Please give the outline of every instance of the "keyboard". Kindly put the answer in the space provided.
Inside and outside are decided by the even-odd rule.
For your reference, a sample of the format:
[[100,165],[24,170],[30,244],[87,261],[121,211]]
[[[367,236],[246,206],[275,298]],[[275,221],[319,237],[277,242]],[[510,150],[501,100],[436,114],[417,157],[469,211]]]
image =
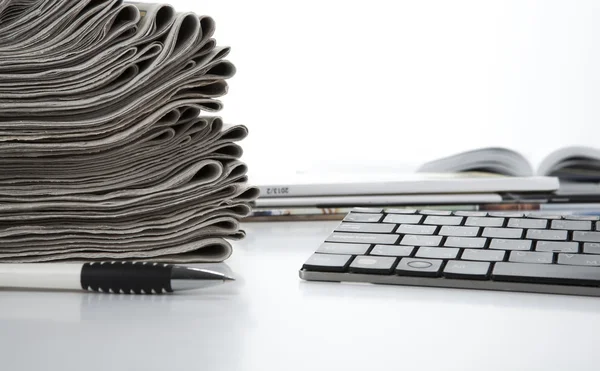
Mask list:
[[359,282],[365,283],[526,292],[596,296],[600,296],[600,221],[598,216],[591,216],[528,214],[516,212],[492,212],[357,208],[352,210],[304,263],[299,272],[301,279],[309,281]]

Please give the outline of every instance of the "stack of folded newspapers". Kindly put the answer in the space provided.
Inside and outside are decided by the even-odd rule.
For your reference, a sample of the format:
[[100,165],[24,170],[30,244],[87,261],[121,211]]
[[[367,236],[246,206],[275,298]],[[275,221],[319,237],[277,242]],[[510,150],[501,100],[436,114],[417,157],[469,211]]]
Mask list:
[[235,67],[225,59],[230,49],[217,46],[213,36],[215,25],[211,17],[179,12],[169,5],[130,3],[113,0],[0,0],[0,262],[30,262],[64,260],[127,259],[172,262],[212,262],[225,260],[233,252],[230,241],[244,237],[238,221],[250,213],[250,206],[259,191],[247,185],[247,167],[239,160],[243,151],[238,143],[248,134],[245,126],[226,126],[220,117],[207,115],[222,108],[218,98],[227,92],[226,80],[234,75]]

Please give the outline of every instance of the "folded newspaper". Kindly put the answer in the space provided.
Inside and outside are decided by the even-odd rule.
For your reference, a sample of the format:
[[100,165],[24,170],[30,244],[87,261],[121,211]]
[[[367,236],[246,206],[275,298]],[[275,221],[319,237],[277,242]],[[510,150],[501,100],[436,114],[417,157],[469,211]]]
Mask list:
[[125,2],[114,0],[0,0],[0,262],[34,262],[64,260],[131,259],[171,262],[216,262],[226,260],[232,252],[231,241],[245,237],[238,221],[251,213],[250,205],[258,195],[258,189],[247,185],[247,167],[240,159],[243,151],[238,143],[248,135],[246,127],[225,125],[220,117],[210,116],[222,108],[218,98],[227,92],[227,80],[235,74],[235,66],[226,59],[230,48],[218,46],[214,38],[215,23],[211,17],[177,12],[171,5]]

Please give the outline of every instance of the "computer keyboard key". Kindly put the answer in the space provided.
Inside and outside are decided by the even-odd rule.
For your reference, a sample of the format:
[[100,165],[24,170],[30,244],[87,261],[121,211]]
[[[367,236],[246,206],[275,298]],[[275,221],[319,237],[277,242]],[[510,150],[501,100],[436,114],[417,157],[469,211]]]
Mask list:
[[389,245],[375,245],[371,251],[370,255],[384,256],[388,256],[407,257],[411,256],[415,248],[414,246]]
[[588,242],[600,242],[600,232],[575,231],[574,230],[572,239],[573,241]]
[[463,222],[463,217],[457,216],[427,216],[423,224],[432,225],[459,225]]
[[443,270],[443,275],[448,278],[469,279],[475,279],[484,280],[488,279],[491,264],[488,262],[472,261],[452,260],[447,262]]
[[342,243],[334,243],[324,242],[316,251],[317,253],[332,254],[362,255],[366,253],[371,246],[370,244],[364,244]]
[[415,209],[403,209],[391,208],[387,208],[389,209],[384,209],[385,213],[392,214],[414,214],[418,211]]
[[367,213],[363,214],[357,213],[349,213],[344,217],[343,221],[356,222],[362,222],[375,223],[379,222],[382,218],[384,214],[371,214]]
[[432,259],[410,258],[402,258],[396,267],[395,272],[399,275],[424,276],[429,277],[436,277],[440,276],[440,270],[443,260]]
[[575,253],[579,253],[579,244],[576,242],[568,242],[546,241],[537,241],[536,244],[535,251],[548,252],[554,252]]
[[336,227],[335,231],[344,232],[353,232],[376,233],[390,233],[397,227],[393,224],[379,223],[359,223],[347,222],[343,222]]
[[501,281],[523,282],[530,283],[540,283],[564,285],[575,285],[580,286],[585,285],[598,287],[600,284],[600,271],[597,267],[581,266],[571,266],[555,264],[533,264],[502,262],[495,263],[492,273],[492,280]]
[[489,246],[489,249],[508,250],[531,250],[532,244],[531,240],[507,239],[492,239]]
[[523,233],[523,229],[517,228],[501,228],[487,227],[483,229],[482,237],[501,238],[512,238],[517,239],[521,238]]
[[525,215],[527,218],[544,219],[552,220],[553,219],[562,219],[562,216],[558,215],[547,214],[539,213],[529,213]]
[[421,209],[420,214],[424,215],[428,215],[447,216],[452,215],[452,211],[442,210],[422,210]]
[[541,240],[567,240],[568,234],[567,230],[553,230],[533,229],[529,229],[526,234],[526,238],[530,239]]
[[600,243],[584,243],[583,246],[583,253],[590,254],[600,254]]
[[439,246],[443,236],[436,236],[414,235],[404,235],[399,243],[403,245],[418,246]]
[[397,258],[393,257],[381,256],[357,256],[352,262],[349,267],[349,271],[354,273],[377,274],[391,274],[393,270]]
[[362,207],[356,207],[352,209],[351,212],[360,213],[380,213],[384,210],[381,208]]
[[551,264],[553,261],[553,253],[549,252],[542,252],[520,251],[511,251],[509,257],[510,262],[528,263],[543,264]]
[[464,225],[467,226],[493,227],[499,227],[503,226],[505,218],[487,217],[468,217]]
[[570,230],[579,230],[588,231],[592,229],[592,221],[585,221],[563,220],[552,220],[551,225],[551,229]]
[[600,220],[600,216],[588,215],[565,215],[563,218],[567,220],[582,220],[595,221]]
[[444,246],[449,247],[473,248],[483,248],[487,242],[487,238],[477,237],[447,237]]
[[500,217],[513,218],[517,218],[524,217],[524,213],[514,212],[506,211],[502,211],[504,212],[488,212],[488,215],[494,217]]
[[547,220],[539,219],[516,218],[510,218],[508,222],[507,227],[516,228],[533,228],[542,229],[547,227],[548,222]]
[[502,250],[476,249],[464,249],[460,260],[480,261],[488,261],[490,262],[503,261],[505,257],[506,252]]
[[408,224],[417,224],[422,220],[423,216],[421,215],[415,215],[395,214],[389,214],[384,218],[383,223]]
[[468,237],[474,237],[478,235],[480,227],[453,226],[452,226],[442,226],[438,234],[439,235],[447,236]]
[[429,225],[423,225],[405,224],[401,224],[395,232],[399,234],[414,234],[433,235],[437,228],[437,226]]
[[321,254],[315,253],[304,263],[302,268],[306,270],[316,271],[333,272],[344,272],[346,271],[352,257],[352,255]]
[[471,216],[476,217],[484,217],[488,215],[488,213],[487,212],[479,211],[455,211],[454,210],[453,215],[459,216],[463,216],[467,217]]
[[525,238],[536,240],[552,240],[556,241],[567,240],[568,236],[568,232],[563,230],[557,230],[535,229],[530,229],[525,232]]
[[422,258],[445,259],[454,259],[458,256],[460,249],[456,248],[451,248],[429,247],[420,247],[417,251],[415,255],[416,258]]
[[560,264],[572,265],[587,266],[600,266],[600,256],[596,255],[578,254],[574,254],[560,253],[558,255],[558,259],[557,263]]
[[358,243],[381,244],[395,244],[398,240],[400,236],[393,234],[378,234],[360,233],[356,233],[334,232],[326,240],[326,242]]

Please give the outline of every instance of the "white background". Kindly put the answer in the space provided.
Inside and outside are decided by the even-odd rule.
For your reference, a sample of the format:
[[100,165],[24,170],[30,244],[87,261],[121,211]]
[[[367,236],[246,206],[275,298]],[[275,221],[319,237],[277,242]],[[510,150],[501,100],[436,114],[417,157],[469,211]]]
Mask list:
[[251,134],[243,145],[251,176],[276,176],[303,169],[350,169],[363,165],[369,168],[413,169],[422,162],[460,151],[485,146],[505,146],[520,151],[536,165],[550,151],[565,145],[596,145],[600,131],[600,1],[457,1],[440,0],[408,1],[257,0],[247,1],[208,0],[203,1],[169,0],[179,11],[191,11],[212,16],[217,24],[216,38],[219,44],[233,47],[229,58],[237,67],[238,73],[230,82],[230,93],[222,99],[226,108],[220,113],[228,123],[247,125]]

